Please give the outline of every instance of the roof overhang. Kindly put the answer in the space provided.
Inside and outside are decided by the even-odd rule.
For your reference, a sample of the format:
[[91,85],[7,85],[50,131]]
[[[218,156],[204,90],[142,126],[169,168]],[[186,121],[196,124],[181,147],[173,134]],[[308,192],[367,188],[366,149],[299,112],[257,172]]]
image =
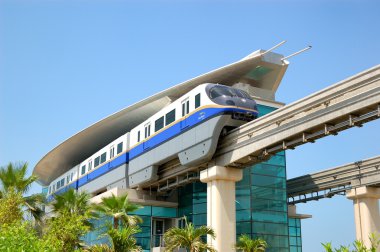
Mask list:
[[44,186],[48,185],[53,180],[84,160],[116,138],[124,134],[170,103],[177,98],[199,85],[205,83],[217,83],[231,86],[237,83],[243,83],[248,84],[254,87],[271,91],[275,93],[279,85],[288,66],[288,62],[282,60],[283,56],[279,54],[262,50],[259,50],[238,61],[181,83],[145,99],[107,117],[97,122],[85,129],[77,133],[60,144],[44,156],[37,164],[34,169],[33,174],[39,177],[39,183]]

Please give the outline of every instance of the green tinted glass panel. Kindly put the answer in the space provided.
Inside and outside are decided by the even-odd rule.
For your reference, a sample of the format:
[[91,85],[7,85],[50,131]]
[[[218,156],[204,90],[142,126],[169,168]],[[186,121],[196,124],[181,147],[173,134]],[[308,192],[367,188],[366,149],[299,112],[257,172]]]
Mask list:
[[267,164],[274,165],[282,166],[283,169],[285,169],[285,156],[281,155],[277,155],[277,154],[273,156],[268,160],[264,162],[263,163],[263,164]]
[[297,238],[295,237],[289,237],[289,241],[290,245],[297,245]]
[[164,126],[164,118],[163,116],[161,117],[155,121],[155,132],[156,132],[163,128]]
[[239,187],[237,188],[236,189],[236,197],[249,197],[251,196],[251,192],[250,187]]
[[198,214],[207,213],[207,204],[203,203],[199,204],[194,204],[193,207],[193,214]]
[[175,109],[173,109],[173,110],[166,114],[165,117],[165,124],[166,126],[170,124],[175,121]]
[[105,153],[101,154],[100,158],[100,162],[103,163],[106,161],[106,154],[108,153],[104,152]]
[[95,167],[99,166],[100,162],[100,157],[98,157],[100,156],[96,157],[94,163],[94,167]]
[[195,97],[195,108],[196,108],[200,107],[201,101],[200,96],[201,98],[200,94],[197,94]]
[[153,205],[152,210],[152,216],[165,217],[173,217],[173,218],[177,216],[177,209],[175,208],[156,207],[154,207]]
[[[123,142],[122,142],[118,144],[117,147],[117,154],[121,153],[123,150]],[[140,134],[140,130],[138,133]]]
[[[258,164],[260,165],[255,165],[255,166],[252,170],[252,174],[260,175],[265,175],[269,176],[280,177],[285,178],[285,168],[282,166],[273,165],[263,164]],[[255,175],[251,175],[253,176]]]
[[287,225],[287,213],[267,211],[256,211],[252,213],[252,219],[255,221],[269,222],[282,223],[286,223]]
[[256,239],[256,237],[260,237],[264,239],[269,245],[270,243],[270,248],[272,248],[273,249],[268,251],[283,251],[285,250],[275,249],[274,248],[284,248],[288,249],[284,251],[288,251],[289,243],[289,241],[288,236],[281,236],[265,234],[255,233],[255,231],[253,231],[253,235]]
[[286,180],[283,178],[274,177],[259,175],[254,175],[251,177],[252,183],[253,185],[260,186],[278,188],[285,188]]
[[246,221],[251,220],[251,212],[248,208],[247,210],[240,210],[236,211],[236,221]]
[[236,225],[236,232],[238,236],[241,234],[250,234],[251,232],[251,222],[249,221],[247,222],[237,222]]
[[259,111],[259,117],[269,113],[277,109],[275,108],[274,108],[263,105],[258,104],[257,106]]
[[128,213],[130,214],[141,215],[148,215],[150,216],[152,212],[152,207],[150,206],[145,206],[133,212]]
[[207,214],[196,214],[191,216],[193,216],[193,221],[194,225],[200,226],[201,225],[207,225]]
[[288,235],[288,229],[286,224],[273,223],[265,222],[254,222],[252,225],[252,232],[267,234],[280,235]]
[[250,168],[249,170],[248,168],[243,170],[243,176],[242,180],[241,180],[236,183],[236,187],[245,186],[249,186],[250,184]]
[[287,205],[282,201],[276,201],[272,199],[261,199],[257,198],[252,200],[252,209],[261,211],[264,210],[275,211],[279,211],[283,212],[287,211]]
[[251,206],[251,198],[249,197],[236,197],[236,210],[249,209]]

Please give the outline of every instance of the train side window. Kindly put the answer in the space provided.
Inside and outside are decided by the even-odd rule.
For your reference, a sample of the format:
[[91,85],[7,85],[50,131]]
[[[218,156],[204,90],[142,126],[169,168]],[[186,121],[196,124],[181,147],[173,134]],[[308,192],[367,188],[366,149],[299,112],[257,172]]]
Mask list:
[[182,102],[182,116],[184,116],[189,113],[189,99],[186,99],[186,100]]
[[73,173],[71,173],[71,179],[69,180],[73,181]]
[[200,97],[201,99],[200,93],[196,95],[195,98],[195,109],[199,107],[200,107],[201,101]]
[[65,183],[65,179],[63,177],[61,180],[61,187],[63,187]]
[[150,135],[150,131],[151,127],[150,123],[149,123],[145,125],[145,138],[148,138]]
[[164,126],[164,116],[161,117],[155,121],[155,132],[156,132],[163,128]]
[[106,156],[107,158],[106,154],[108,153],[104,152],[105,153],[101,154],[100,158],[100,162],[103,163],[106,161]]
[[92,170],[92,160],[89,160],[88,165],[88,171]]
[[137,138],[137,142],[140,142],[140,131],[138,131]]
[[111,160],[114,156],[114,146],[111,146],[110,149],[110,158]]
[[85,174],[86,170],[86,165],[83,165],[81,168],[81,175]]
[[67,185],[70,181],[70,175],[67,175],[66,179],[66,183]]
[[120,142],[117,146],[117,154],[120,154],[123,150],[123,142]]
[[169,125],[170,124],[175,121],[175,109],[171,110],[173,111],[168,112],[165,116],[165,126]]
[[55,192],[55,183],[53,186],[53,192]]
[[98,157],[100,156],[96,157],[94,163],[94,167],[95,167],[99,166],[100,162],[100,157]]
[[60,181],[59,181],[56,183],[57,187],[56,185],[57,191],[60,187]]

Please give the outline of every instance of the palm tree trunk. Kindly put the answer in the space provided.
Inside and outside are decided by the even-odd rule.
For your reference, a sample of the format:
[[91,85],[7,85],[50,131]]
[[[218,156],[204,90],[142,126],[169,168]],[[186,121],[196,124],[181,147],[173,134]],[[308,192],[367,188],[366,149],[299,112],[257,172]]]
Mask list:
[[114,224],[113,222],[114,228],[114,229],[118,229],[119,224],[118,221],[119,221],[117,217],[116,219],[115,216],[113,220]]

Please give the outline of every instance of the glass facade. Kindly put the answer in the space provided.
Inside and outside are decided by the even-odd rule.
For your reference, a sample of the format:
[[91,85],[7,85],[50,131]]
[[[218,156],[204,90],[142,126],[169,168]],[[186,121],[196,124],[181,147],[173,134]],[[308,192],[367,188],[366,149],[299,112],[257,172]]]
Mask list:
[[299,219],[289,218],[289,238],[290,248],[290,252],[302,252],[302,248],[301,229],[301,220]]

